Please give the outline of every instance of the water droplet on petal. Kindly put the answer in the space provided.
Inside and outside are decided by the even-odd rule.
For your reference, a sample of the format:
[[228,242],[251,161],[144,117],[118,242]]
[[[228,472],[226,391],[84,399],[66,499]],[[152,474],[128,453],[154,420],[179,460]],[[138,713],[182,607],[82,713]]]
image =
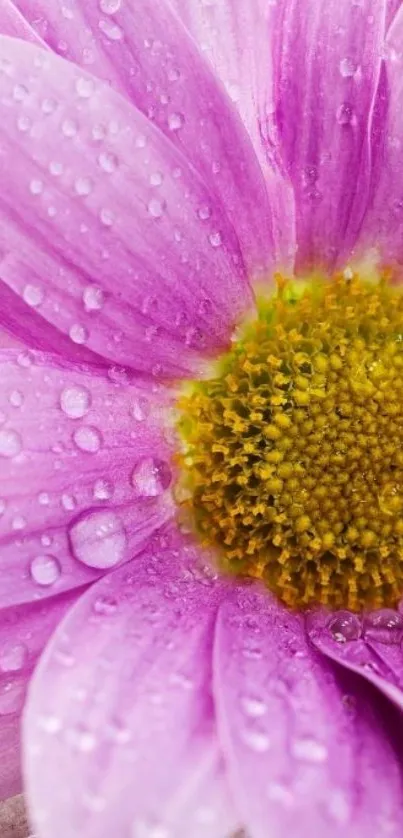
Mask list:
[[0,670],[3,672],[16,672],[22,670],[27,658],[27,649],[22,643],[10,643],[0,649]]
[[363,626],[363,634],[365,638],[389,645],[400,644],[403,636],[403,615],[393,609],[383,608],[364,615]]
[[352,124],[354,116],[353,109],[351,105],[347,103],[343,103],[337,110],[336,115],[337,122],[341,125],[346,126]]
[[80,450],[90,453],[95,453],[100,449],[102,442],[102,438],[98,429],[92,426],[81,426],[74,432],[73,437],[75,443]]
[[198,216],[201,220],[208,220],[211,216],[211,208],[206,204],[202,204],[199,208],[197,212]]
[[79,324],[73,324],[69,331],[69,336],[72,341],[77,344],[80,345],[84,344],[88,338],[88,333],[87,329],[83,326]]
[[291,746],[292,755],[297,759],[308,762],[317,763],[322,763],[326,761],[328,754],[327,748],[319,742],[311,738],[302,738],[300,739],[295,739]]
[[114,41],[119,41],[123,39],[124,33],[122,29],[119,25],[108,20],[100,19],[98,24],[99,28],[105,35],[109,40]]
[[153,186],[157,187],[163,184],[163,174],[159,171],[157,171],[152,173],[151,174],[149,178],[150,185]]
[[82,98],[90,98],[93,93],[95,88],[94,81],[90,78],[85,77],[81,77],[76,80],[75,88],[78,95]]
[[91,192],[93,187],[93,183],[90,177],[80,177],[75,180],[74,186],[76,193],[80,196],[88,196]]
[[252,728],[245,728],[242,732],[242,738],[245,743],[254,751],[259,753],[263,753],[270,749],[271,745],[271,741],[266,733]]
[[112,15],[117,13],[121,9],[122,0],[100,0],[99,5],[101,12],[108,15]]
[[357,640],[361,635],[361,622],[359,617],[355,614],[345,611],[341,611],[331,616],[328,624],[328,628],[333,637],[334,640],[341,643],[348,641]]
[[36,556],[31,562],[30,567],[30,572],[33,580],[40,586],[47,587],[52,585],[57,582],[61,575],[61,567],[56,557],[48,554]]
[[99,500],[108,500],[112,497],[113,491],[113,486],[107,479],[99,478],[94,485],[93,493],[94,499]]
[[26,86],[22,84],[16,84],[13,89],[13,97],[15,101],[21,102],[25,100],[28,96],[29,92]]
[[345,78],[349,78],[353,77],[356,73],[358,69],[358,65],[352,59],[348,58],[343,58],[340,62],[339,66],[340,74]]
[[14,390],[10,393],[9,400],[9,401],[12,406],[17,408],[21,407],[24,401],[24,396],[22,392],[18,390]]
[[170,114],[168,118],[168,124],[169,130],[174,132],[180,130],[184,123],[185,119],[183,114],[178,112],[173,112],[175,113]]
[[31,194],[36,195],[40,195],[43,191],[43,183],[41,180],[37,179],[32,179],[30,182],[29,187]]
[[21,452],[22,446],[22,442],[19,434],[15,431],[7,429],[2,429],[0,432],[0,457],[11,458],[17,456]]
[[90,513],[76,521],[70,528],[69,535],[74,556],[85,565],[95,568],[106,569],[114,566],[123,560],[126,552],[127,538],[122,522],[114,512],[105,510]]
[[148,204],[148,211],[150,215],[154,218],[160,218],[163,214],[166,206],[164,201],[159,200],[153,197]]
[[210,244],[214,247],[219,247],[222,243],[222,237],[220,232],[216,231],[209,235],[209,240]]
[[68,138],[72,138],[77,134],[78,128],[77,124],[74,120],[70,119],[66,119],[62,122],[61,129],[63,134]]
[[241,704],[244,711],[246,715],[252,718],[257,718],[261,717],[265,715],[267,711],[267,705],[262,699],[258,699],[253,697],[246,696],[241,699]]
[[62,722],[60,718],[54,715],[50,714],[49,715],[39,716],[37,723],[40,728],[46,733],[53,735],[59,733],[62,728]]
[[36,307],[40,305],[43,301],[44,297],[44,293],[42,289],[37,286],[35,286],[27,283],[23,291],[23,298],[26,303],[31,307]]
[[55,176],[59,176],[63,173],[64,169],[63,164],[57,161],[51,161],[49,165],[49,170],[51,174]]
[[82,387],[75,386],[77,387],[67,387],[61,392],[60,404],[63,411],[68,417],[73,419],[82,418],[89,410],[91,399],[89,391]]
[[117,609],[118,605],[118,601],[116,597],[110,596],[103,596],[96,599],[93,605],[93,609],[95,613],[107,616],[109,616],[115,613]]
[[138,494],[143,497],[156,497],[160,495],[169,487],[171,480],[171,471],[167,462],[149,457],[144,457],[138,461],[132,473],[132,483]]
[[89,285],[84,289],[83,294],[83,299],[84,307],[87,312],[92,311],[97,311],[101,310],[104,304],[104,294],[103,289],[95,285]]
[[105,172],[109,174],[113,173],[117,169],[118,165],[118,159],[116,155],[111,152],[104,151],[99,154],[98,161],[100,168]]
[[106,208],[102,208],[104,209],[101,209],[99,217],[102,224],[107,227],[111,227],[113,225],[114,221],[114,213],[110,210]]
[[76,500],[73,495],[71,495],[67,493],[63,493],[61,499],[61,503],[63,507],[66,511],[70,511],[74,510],[77,504]]

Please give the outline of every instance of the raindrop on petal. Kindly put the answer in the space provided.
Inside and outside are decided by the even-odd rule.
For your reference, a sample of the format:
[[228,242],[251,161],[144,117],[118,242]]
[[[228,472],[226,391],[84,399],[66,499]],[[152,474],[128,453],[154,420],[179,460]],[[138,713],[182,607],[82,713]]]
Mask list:
[[126,534],[121,519],[112,511],[103,510],[88,513],[73,523],[70,528],[69,535],[73,553],[78,560],[89,567],[104,569],[116,566],[125,556],[127,543]]

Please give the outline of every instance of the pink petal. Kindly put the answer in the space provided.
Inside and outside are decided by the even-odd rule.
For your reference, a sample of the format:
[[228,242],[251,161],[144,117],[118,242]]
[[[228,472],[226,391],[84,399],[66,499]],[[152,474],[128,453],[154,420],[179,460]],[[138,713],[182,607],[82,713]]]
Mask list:
[[143,546],[152,532],[172,514],[170,445],[162,435],[163,393],[131,382],[124,371],[112,370],[108,376],[95,370],[66,368],[54,357],[3,350],[0,354],[0,580],[0,606],[51,596],[93,580],[117,564],[132,558]]
[[[292,836],[325,836],[329,838],[360,838],[367,834],[399,837],[403,823],[401,764],[376,704],[360,690],[360,679],[337,672],[313,650],[306,637],[302,620],[274,602],[266,592],[246,587],[225,600],[220,607],[217,623],[214,664],[215,694],[219,735],[226,758],[234,796],[238,802],[246,829],[251,838],[288,838]],[[401,724],[400,719],[394,732],[395,738]]]
[[403,126],[401,105],[403,89],[403,53],[402,49],[403,27],[403,9],[401,5],[395,16],[383,48],[383,63],[385,82],[381,91],[379,111],[382,124],[379,130],[381,147],[372,201],[365,219],[357,249],[357,255],[361,256],[366,250],[379,251],[381,261],[388,266],[395,262],[402,263],[403,259],[402,237],[403,225],[403,194],[402,157],[401,151]]
[[20,38],[35,43],[43,43],[38,35],[10,0],[2,0],[0,11],[0,33],[2,34]]
[[250,275],[268,270],[272,265],[271,221],[267,193],[262,174],[241,121],[217,84],[216,80],[166,0],[126,0],[122,1],[70,0],[67,6],[45,0],[18,0],[17,4],[34,27],[36,21],[41,35],[53,49],[111,83],[125,95],[181,149],[222,203],[222,209],[236,230],[241,244],[242,254]]
[[27,688],[33,669],[49,638],[77,595],[76,593],[54,598],[51,603],[44,605],[37,603],[26,606],[22,606],[0,611],[0,801],[21,792],[22,787],[20,749],[20,721]]
[[384,610],[370,614],[362,621],[359,617],[348,612],[341,612],[331,615],[325,612],[320,612],[310,615],[308,626],[310,638],[317,648],[330,659],[359,674],[374,685],[401,709],[403,709],[403,652],[402,648],[403,630],[403,615],[388,608]]
[[267,135],[268,114],[273,113],[274,79],[270,38],[270,5],[264,0],[221,0],[215,3],[206,3],[201,0],[173,0],[172,4],[198,44],[203,56],[208,58],[216,74],[224,84],[230,97],[237,108],[248,130],[267,182],[272,210],[275,248],[277,265],[292,266],[295,253],[295,212],[293,190],[282,168],[278,153],[277,143],[269,142]]
[[237,239],[221,204],[179,152],[143,115],[105,85],[54,55],[5,37],[0,42],[3,66],[8,69],[0,75],[0,141],[2,148],[0,171],[2,186],[0,205],[0,276],[4,284],[0,294],[0,315],[10,330],[30,337],[33,346],[61,351],[64,355],[92,361],[95,354],[155,375],[182,376],[200,364],[200,352],[212,352],[226,344],[238,317],[253,303]]
[[294,185],[297,204],[297,239],[298,249],[297,268],[301,273],[316,268],[333,269],[335,264],[342,265],[349,256],[361,225],[368,199],[371,174],[371,158],[370,135],[374,102],[380,75],[381,53],[385,31],[385,0],[375,0],[346,4],[337,0],[323,0],[313,3],[286,1],[274,5],[272,27],[276,69],[275,98],[277,126],[282,142],[285,164]]
[[199,565],[197,551],[177,533],[157,536],[137,563],[113,573],[90,589],[59,629],[42,659],[31,687],[24,728],[25,748],[25,772],[31,816],[42,838],[58,835],[63,838],[85,834],[86,838],[160,836],[222,838],[237,826],[217,742],[211,688],[211,651],[217,605],[224,590]]

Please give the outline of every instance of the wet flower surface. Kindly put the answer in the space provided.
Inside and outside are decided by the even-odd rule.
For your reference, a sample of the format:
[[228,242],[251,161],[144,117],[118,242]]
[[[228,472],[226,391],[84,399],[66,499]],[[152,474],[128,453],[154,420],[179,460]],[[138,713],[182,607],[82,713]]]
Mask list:
[[311,835],[398,838],[403,822],[401,542],[401,390],[403,169],[401,112],[403,17],[400,1],[329,2],[165,0],[4,0],[0,12],[0,378],[0,792],[6,797],[20,791],[22,764],[32,823],[40,838],[105,838],[113,833],[125,838],[224,838],[242,829],[253,838]]

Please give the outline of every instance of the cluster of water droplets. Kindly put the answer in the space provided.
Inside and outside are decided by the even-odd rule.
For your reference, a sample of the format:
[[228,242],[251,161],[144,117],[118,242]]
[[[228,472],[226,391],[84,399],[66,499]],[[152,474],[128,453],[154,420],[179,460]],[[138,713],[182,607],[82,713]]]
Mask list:
[[403,615],[401,611],[389,608],[384,608],[363,614],[362,616],[348,611],[340,611],[332,615],[328,621],[328,630],[335,641],[341,645],[352,641],[363,640],[375,641],[383,644],[395,646],[403,646]]

